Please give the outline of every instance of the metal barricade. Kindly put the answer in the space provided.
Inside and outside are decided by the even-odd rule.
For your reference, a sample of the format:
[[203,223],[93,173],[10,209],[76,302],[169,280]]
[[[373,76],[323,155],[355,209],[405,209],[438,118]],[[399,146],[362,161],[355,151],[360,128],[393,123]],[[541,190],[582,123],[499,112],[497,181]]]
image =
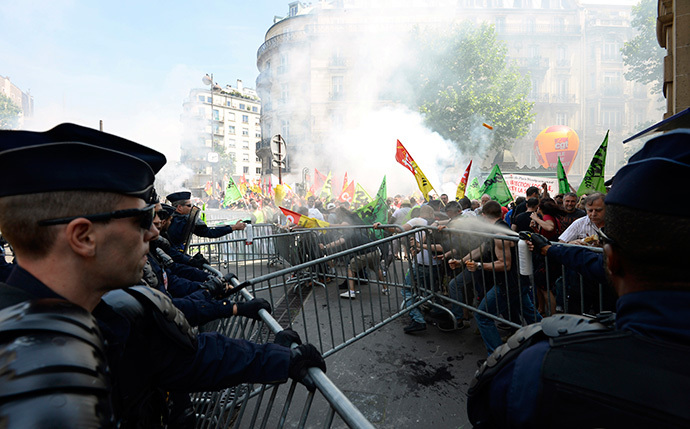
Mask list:
[[[542,270],[524,275],[513,274],[501,269],[501,261],[508,261],[516,272],[523,268],[517,254],[518,236],[473,230],[422,227],[383,238],[374,237],[371,226],[312,229],[255,236],[254,243],[269,251],[252,251],[252,258],[241,255],[245,245],[240,238],[193,245],[204,253],[219,271],[232,271],[246,282],[247,292],[266,299],[271,303],[275,320],[279,326],[288,326],[297,331],[305,342],[313,343],[327,357],[415,309],[425,309],[435,318],[448,321],[454,329],[461,320],[477,314],[504,324],[507,329],[515,329],[539,319],[535,282],[536,275],[544,275],[543,291],[556,296],[556,303],[566,312],[592,312],[608,308],[604,298],[611,286],[600,284],[593,285],[580,275],[567,279],[572,273],[546,259]],[[197,397],[206,407],[203,418],[217,418],[216,409],[236,408],[236,404],[256,398],[267,415],[275,405],[275,387],[246,387],[242,390]],[[223,320],[215,329],[225,335],[267,342],[274,331],[250,321]],[[448,255],[460,259],[471,252],[472,259],[484,263],[484,270],[471,272],[467,267],[451,270],[440,253],[455,252]],[[495,300],[481,305],[483,297],[505,292],[504,306]],[[541,308],[544,315],[556,312],[550,300]],[[424,261],[422,250],[432,250],[433,257]],[[239,253],[233,257],[228,249],[236,249]],[[265,404],[261,401],[267,393],[271,396]],[[295,393],[292,387],[287,394],[291,399]],[[258,408],[254,408],[253,416],[258,416]]]
[[[281,428],[293,422],[300,428],[310,426],[317,422],[324,427],[331,427],[336,414],[351,428],[374,428],[363,415],[319,368],[309,368],[309,376],[317,390],[309,393],[293,380],[285,390],[279,385],[260,385],[244,384],[215,392],[204,392],[192,394],[192,399],[197,412],[197,428],[262,427]],[[263,322],[251,321],[235,317],[223,320],[216,327],[218,331],[233,338],[239,338],[265,344],[275,334],[284,328],[265,310],[260,310],[259,314]],[[232,279],[234,287],[241,288],[239,295],[246,300],[254,298],[237,279]],[[326,406],[312,409],[316,398],[316,392],[320,392],[322,401],[325,400]],[[207,265],[206,268],[220,276],[220,272]]]

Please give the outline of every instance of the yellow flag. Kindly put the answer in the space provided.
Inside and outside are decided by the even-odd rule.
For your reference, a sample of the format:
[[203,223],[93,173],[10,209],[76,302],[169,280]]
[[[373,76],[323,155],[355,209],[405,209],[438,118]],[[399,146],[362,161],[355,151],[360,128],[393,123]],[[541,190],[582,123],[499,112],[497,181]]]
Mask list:
[[396,161],[413,173],[419,188],[423,195],[425,200],[428,199],[428,193],[434,189],[417,164],[406,149],[399,140],[397,140],[396,149],[396,155],[395,157]]

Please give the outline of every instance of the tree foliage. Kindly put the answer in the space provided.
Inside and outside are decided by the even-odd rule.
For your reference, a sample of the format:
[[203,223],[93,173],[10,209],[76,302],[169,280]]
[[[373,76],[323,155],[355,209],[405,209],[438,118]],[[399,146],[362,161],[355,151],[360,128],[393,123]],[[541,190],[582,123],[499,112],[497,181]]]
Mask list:
[[[497,39],[494,26],[485,23],[478,26],[467,21],[450,29],[417,31],[415,36],[419,66],[414,104],[425,117],[426,124],[445,138],[455,142],[462,151],[476,151],[483,141],[478,134],[491,136],[488,147],[479,148],[496,150],[508,148],[514,140],[526,135],[533,120],[532,103],[526,100],[531,84],[529,77],[521,74],[515,65],[506,60],[507,44]],[[493,132],[482,127],[483,121],[493,126]]]
[[640,0],[640,2],[632,8],[632,18],[631,25],[637,34],[633,39],[625,43],[621,51],[624,64],[628,69],[625,74],[626,79],[644,84],[652,83],[652,93],[660,93],[662,89],[663,69],[663,59],[665,55],[665,50],[659,46],[656,36],[657,4],[657,0]]
[[21,112],[21,108],[14,103],[11,99],[4,94],[0,93],[0,129],[16,129],[19,124],[19,120]]

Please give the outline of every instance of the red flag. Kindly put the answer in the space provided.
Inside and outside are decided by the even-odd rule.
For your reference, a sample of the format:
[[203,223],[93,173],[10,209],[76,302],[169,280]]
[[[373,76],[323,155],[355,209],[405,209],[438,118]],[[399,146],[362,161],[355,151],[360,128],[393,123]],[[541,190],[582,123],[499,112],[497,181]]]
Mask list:
[[342,190],[341,193],[343,190],[344,192],[347,187],[348,183],[347,172],[345,172],[343,182]]
[[425,199],[428,199],[428,193],[434,189],[422,171],[408,152],[399,140],[397,140],[396,151],[396,161],[405,167],[414,175],[420,190]]
[[456,195],[456,201],[458,201],[464,197],[465,195],[465,191],[467,186],[470,170],[472,164],[472,160],[471,160],[465,171],[457,188]]
[[205,185],[204,190],[208,196],[212,195],[213,191],[213,189],[211,181],[207,181]]
[[396,161],[408,169],[411,173],[416,175],[414,160],[399,140],[397,140],[396,153],[395,157]]
[[280,209],[286,217],[288,221],[294,224],[298,225],[303,226],[299,224],[302,217],[302,215],[298,213],[285,208],[281,206],[279,206]]
[[346,201],[351,203],[355,192],[355,183],[353,180],[341,193],[339,198],[337,199],[340,201]]
[[327,176],[321,173],[315,168],[314,187],[314,188],[318,193],[325,183],[327,179]]

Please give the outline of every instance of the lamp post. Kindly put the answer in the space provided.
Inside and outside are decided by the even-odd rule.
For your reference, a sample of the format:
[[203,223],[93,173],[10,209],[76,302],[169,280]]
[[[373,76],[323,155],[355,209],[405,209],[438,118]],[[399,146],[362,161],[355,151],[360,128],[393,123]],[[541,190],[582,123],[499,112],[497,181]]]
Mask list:
[[218,162],[218,155],[215,151],[214,142],[215,144],[214,133],[214,106],[213,95],[214,91],[221,88],[214,83],[213,78],[213,74],[206,74],[202,79],[203,84],[210,86],[210,91],[211,95],[210,99],[211,109],[211,121],[210,119],[211,129],[210,131],[211,135],[211,151],[207,155],[207,160],[211,165],[211,185],[212,195],[215,194],[215,185],[214,164]]

